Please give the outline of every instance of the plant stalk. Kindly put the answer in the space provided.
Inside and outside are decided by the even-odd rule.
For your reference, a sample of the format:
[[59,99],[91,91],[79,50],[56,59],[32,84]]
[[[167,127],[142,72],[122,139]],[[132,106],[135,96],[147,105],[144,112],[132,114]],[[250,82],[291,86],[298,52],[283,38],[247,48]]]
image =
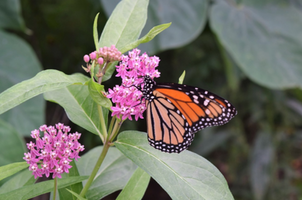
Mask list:
[[53,200],[57,199],[56,198],[57,188],[57,177],[55,177],[54,180],[54,187],[53,196]]
[[91,174],[86,184],[82,190],[80,194],[81,197],[84,197],[92,183],[102,163],[103,162],[106,155],[110,146],[111,145],[107,142],[109,141],[105,141],[101,154]]
[[114,125],[112,132],[111,132],[109,137],[109,141],[112,142],[118,133],[121,126],[123,122],[122,120],[117,118]]
[[100,135],[102,142],[105,144],[106,139],[108,134],[106,128],[106,124],[104,118],[102,107],[103,106],[97,105],[99,117],[100,117],[100,121],[102,130],[102,134],[101,132],[102,135]]

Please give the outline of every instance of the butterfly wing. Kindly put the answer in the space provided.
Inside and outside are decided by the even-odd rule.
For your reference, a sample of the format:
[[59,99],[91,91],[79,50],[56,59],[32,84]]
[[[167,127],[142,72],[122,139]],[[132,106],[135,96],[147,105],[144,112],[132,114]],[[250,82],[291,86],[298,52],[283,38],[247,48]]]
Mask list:
[[194,137],[194,133],[185,130],[186,119],[182,116],[179,110],[166,98],[160,93],[155,91],[154,94],[156,98],[152,101],[147,103],[147,125],[148,139],[151,146],[162,151],[171,153],[176,152],[178,153],[188,148],[192,141]]
[[150,101],[147,101],[147,116],[148,138],[150,145],[162,151],[171,153],[173,152],[178,153],[188,148],[190,145],[194,137],[194,133],[204,128],[211,126],[223,125],[233,118],[237,113],[236,109],[226,100],[214,94],[202,89],[184,85],[170,83],[168,84],[158,84],[154,87],[153,94],[154,98]]

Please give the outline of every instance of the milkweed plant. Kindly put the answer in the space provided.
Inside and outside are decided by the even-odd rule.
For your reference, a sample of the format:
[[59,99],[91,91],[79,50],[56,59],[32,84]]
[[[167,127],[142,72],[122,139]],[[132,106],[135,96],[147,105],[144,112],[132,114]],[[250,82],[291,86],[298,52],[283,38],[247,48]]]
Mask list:
[[[101,140],[103,145],[87,151],[79,139],[86,136],[61,123],[44,125],[32,128],[31,139],[26,145],[28,151],[23,154],[24,162],[14,163],[0,167],[1,178],[4,182],[1,188],[11,188],[0,192],[0,199],[29,199],[51,191],[51,199],[100,199],[113,192],[121,190],[117,199],[142,199],[151,177],[174,199],[234,199],[224,178],[217,168],[204,158],[188,150],[175,154],[165,153],[155,149],[148,144],[146,133],[132,130],[119,132],[120,128],[125,120],[132,120],[139,121],[144,118],[144,113],[146,106],[140,90],[144,83],[144,77],[148,76],[153,79],[160,76],[159,70],[166,66],[160,66],[160,57],[152,56],[138,49],[139,44],[149,42],[158,34],[171,25],[164,24],[153,27],[145,36],[138,38],[146,22],[148,2],[140,0],[134,3],[130,0],[123,0],[118,4],[108,20],[99,38],[97,30],[97,14],[93,26],[93,36],[96,49],[89,53],[83,52],[84,65],[82,74],[67,75],[57,70],[45,70],[40,72],[32,78],[17,84],[0,94],[0,100],[10,98],[10,103],[1,105],[2,113],[40,94],[44,94],[45,99],[56,103],[62,106],[72,122],[87,130],[91,134],[97,135]],[[105,89],[105,82],[116,72],[116,76],[121,78],[120,83],[109,89]],[[43,181],[35,182],[42,177]]]

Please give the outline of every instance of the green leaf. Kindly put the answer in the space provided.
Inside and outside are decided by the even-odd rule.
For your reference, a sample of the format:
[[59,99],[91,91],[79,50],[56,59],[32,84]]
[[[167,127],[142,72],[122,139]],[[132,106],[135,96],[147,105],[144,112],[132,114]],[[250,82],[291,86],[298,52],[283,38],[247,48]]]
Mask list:
[[100,47],[115,45],[117,49],[123,49],[127,45],[137,40],[146,22],[147,18],[147,9],[149,1],[147,0],[123,0],[117,5],[112,13],[105,26],[99,42]]
[[130,50],[135,48],[140,45],[140,44],[149,42],[150,41],[157,35],[166,29],[172,24],[170,23],[165,23],[167,24],[163,24],[153,27],[145,36],[138,40],[125,46],[122,50],[121,48],[121,52],[124,53]]
[[147,139],[147,135],[144,133],[136,131],[126,131],[119,134],[118,138],[115,144],[118,149],[156,180],[170,196],[173,199],[205,199],[218,200],[225,199],[223,200],[234,199],[223,176],[215,166],[202,157],[189,151],[185,151],[179,154],[168,154],[155,149],[148,144]]
[[[101,137],[102,137],[101,129],[100,117],[98,111],[98,105],[91,97],[89,93],[87,85],[71,85],[61,89],[45,93],[44,96],[45,99],[50,101],[55,102],[62,106],[66,112],[69,118],[72,122]],[[108,116],[108,109],[103,108],[103,112],[106,125],[107,124]]]
[[97,83],[92,80],[89,80],[88,83],[88,87],[91,98],[99,105],[106,108],[110,109],[112,107],[112,103],[111,102],[108,98],[104,96],[102,92],[104,92],[104,86]]
[[[54,182],[54,180],[48,180],[50,181],[46,181],[31,185],[25,186],[21,188],[5,193],[0,194],[0,199],[5,199],[9,200],[10,199],[19,200],[23,200],[32,198],[37,196],[43,194],[50,192],[53,190]],[[76,183],[82,182],[84,180],[88,178],[88,176],[83,177],[83,176],[79,177],[73,177],[58,179],[58,189],[60,189]]]
[[[24,144],[24,140],[23,139],[18,133],[15,128],[6,122],[0,120],[0,138],[6,138],[1,140],[0,141],[0,150],[1,154],[0,155],[0,166],[8,164],[14,162],[16,162],[25,161],[21,158],[24,156],[24,152],[28,152]],[[6,150],[9,149],[9,151]]]
[[[93,182],[86,195],[86,198],[90,200],[98,200],[116,191],[123,189],[127,183],[129,179],[134,172],[137,167],[134,163],[122,154],[119,150],[114,147],[110,147],[106,156],[98,172],[96,177]],[[79,171],[81,175],[90,175],[102,151],[102,147],[98,147],[91,150],[79,159],[76,163]]]
[[121,192],[117,198],[117,200],[131,199],[132,200],[141,200],[143,197],[149,183],[150,179],[150,177],[145,171],[138,167],[130,179],[125,187]]
[[[8,88],[24,80],[28,79],[32,77],[41,70],[41,66],[34,52],[27,43],[15,35],[0,31],[0,61],[0,92],[2,92]],[[31,130],[35,127],[39,126],[44,123],[44,110],[45,102],[41,95],[9,111],[4,114],[0,115],[0,118],[14,126],[18,133],[24,135],[29,135]],[[2,109],[7,103],[11,103],[9,98],[5,99],[0,98],[0,114],[4,112]],[[17,105],[13,105],[8,109],[12,108]],[[1,1],[0,5],[6,1]],[[24,93],[24,90],[19,92]]]
[[181,84],[183,84],[184,79],[186,74],[185,69],[182,74],[179,78],[179,79],[178,83]]
[[176,48],[185,45],[189,43],[198,37],[203,30],[205,26],[207,18],[208,12],[208,7],[209,1],[205,0],[184,0],[180,1],[168,0],[151,0],[148,9],[148,19],[143,31],[142,30],[142,34],[144,34],[154,26],[160,24],[168,22],[172,22],[171,26],[161,34],[154,38],[152,42],[140,45],[140,49],[144,52],[149,52],[150,54],[167,49]]
[[0,94],[0,102],[3,102],[0,106],[0,114],[20,104],[33,97],[46,92],[66,87],[66,86],[71,85],[77,83],[82,83],[86,82],[88,78],[81,74],[67,75],[63,73],[56,70],[46,70],[41,72],[40,72],[34,77],[30,79],[17,84],[6,90]]
[[[125,47],[134,42],[136,42],[146,22],[147,16],[147,9],[149,1],[147,0],[124,0],[119,2],[119,3],[115,8],[107,22],[102,33],[99,43],[99,47],[115,45],[117,49],[124,51],[130,47]],[[102,80],[103,82],[111,78],[112,75],[115,70],[115,66],[118,62],[113,62],[115,63],[110,63]]]
[[25,162],[17,162],[19,163],[14,163],[0,167],[0,180],[4,180],[3,179],[12,175],[22,170],[23,169],[28,167],[29,165]]
[[267,133],[260,133],[257,137],[252,150],[250,160],[250,170],[251,184],[254,195],[256,200],[263,200],[268,189],[270,181],[271,181],[271,176],[274,159],[274,149],[271,136]]
[[98,52],[99,47],[98,38],[99,38],[98,34],[97,25],[99,14],[98,12],[94,20],[93,27],[93,37],[96,49]]
[[302,14],[297,8],[288,1],[276,0],[278,1],[265,0],[263,1],[242,1],[238,4],[225,1],[215,1],[210,12],[210,23],[211,29],[215,32],[223,46],[230,54],[241,69],[248,77],[257,83],[269,88],[278,89],[282,89],[302,86],[302,72],[301,68],[302,58],[302,34],[296,34],[302,32]]
[[[149,54],[153,54],[156,52],[171,48],[174,48],[182,46],[192,41],[201,33],[205,26],[208,13],[208,7],[209,1],[205,0],[185,0],[180,1],[170,0],[151,0],[148,9],[148,16],[146,24],[141,34],[144,35],[153,27],[159,24],[167,23],[168,22],[172,22],[172,26],[161,34],[154,38],[152,42],[143,44],[139,48],[144,52],[148,52]],[[102,0],[102,4],[106,13],[108,17],[112,11],[119,0],[112,0],[110,1]]]
[[3,184],[0,188],[0,194],[9,192],[17,189],[22,187],[26,185],[30,185],[34,184],[36,180],[32,174],[32,172],[27,169],[26,169],[18,173],[11,178]]
[[76,197],[77,199],[82,200],[88,200],[84,198],[79,195],[79,194],[72,191],[68,189],[65,189],[68,191]]
[[[58,191],[60,199],[68,199],[72,200],[72,199],[76,200],[76,198],[69,192],[77,193],[75,194],[80,194],[80,193],[83,188],[82,183],[78,182],[80,183],[76,183],[65,188],[59,189]],[[62,178],[71,177],[78,177],[79,175],[79,173],[76,165],[74,160],[73,159],[71,163],[70,161],[70,165],[73,167],[69,169],[69,173],[64,173],[62,174]]]
[[0,3],[0,28],[5,28],[17,30],[25,30],[25,25],[23,19],[21,15],[21,10],[20,1],[18,0],[1,0]]

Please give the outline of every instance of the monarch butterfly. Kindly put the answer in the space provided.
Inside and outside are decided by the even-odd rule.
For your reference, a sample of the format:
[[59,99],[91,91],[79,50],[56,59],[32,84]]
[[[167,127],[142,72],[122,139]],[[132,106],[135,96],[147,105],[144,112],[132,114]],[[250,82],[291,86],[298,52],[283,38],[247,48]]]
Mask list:
[[191,144],[196,132],[206,127],[222,125],[226,123],[234,117],[237,113],[235,107],[226,100],[208,91],[195,87],[179,84],[172,83],[158,84],[148,76],[144,76],[144,86],[140,89],[146,102],[147,114],[147,132],[149,144],[155,148],[167,153],[179,153],[188,148]]

